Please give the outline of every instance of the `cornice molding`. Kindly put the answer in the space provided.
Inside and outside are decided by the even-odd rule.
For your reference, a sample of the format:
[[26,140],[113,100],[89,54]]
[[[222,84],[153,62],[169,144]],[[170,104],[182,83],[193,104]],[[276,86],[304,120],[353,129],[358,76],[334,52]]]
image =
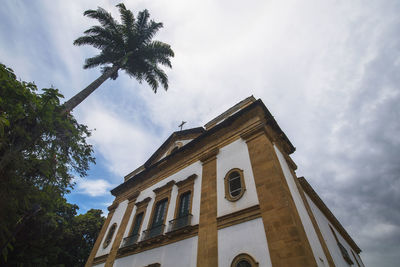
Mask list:
[[218,217],[217,220],[217,225],[218,229],[220,229],[234,225],[241,223],[258,218],[262,217],[261,216],[260,206],[258,204],[253,206],[252,206],[238,211],[233,213]]
[[106,262],[107,258],[109,254],[107,252],[107,254],[97,257],[95,257],[93,261],[93,265],[95,265]]
[[160,247],[180,241],[189,238],[193,237],[198,235],[198,229],[199,227],[198,224],[190,227],[191,228],[184,228],[189,231],[183,231],[178,234],[173,235],[169,235],[169,231],[163,235],[157,236],[153,238],[144,241],[140,241],[137,245],[119,248],[116,259],[136,254],[152,249]]
[[153,190],[153,191],[155,194],[159,194],[165,191],[167,191],[173,188],[171,187],[176,183],[174,182],[176,181],[172,180],[170,181],[164,185]]
[[216,157],[219,152],[219,148],[217,147],[214,148],[208,151],[204,154],[199,157],[200,161],[204,164],[216,158]]
[[152,200],[150,199],[152,198],[148,197],[139,202],[135,203],[136,207],[138,208],[144,205],[146,205]]
[[135,191],[133,192],[127,196],[127,198],[129,202],[134,201],[136,200],[140,193],[140,191]]
[[192,182],[198,177],[197,174],[193,174],[189,176],[184,180],[177,182],[176,183],[176,184],[178,187],[179,188],[186,185],[187,184]]
[[110,213],[111,211],[116,209],[119,205],[119,203],[117,202],[115,202],[107,208]]
[[252,128],[239,136],[248,143],[250,141],[262,134],[267,134],[267,132],[265,128],[265,123],[260,122]]

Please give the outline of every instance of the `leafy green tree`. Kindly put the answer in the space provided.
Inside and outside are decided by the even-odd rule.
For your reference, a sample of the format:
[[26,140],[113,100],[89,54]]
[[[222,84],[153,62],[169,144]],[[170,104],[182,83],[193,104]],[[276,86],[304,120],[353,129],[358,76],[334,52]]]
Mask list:
[[64,252],[60,256],[60,262],[62,262],[67,266],[84,266],[87,260],[92,249],[103,224],[105,220],[105,218],[101,216],[102,211],[97,209],[91,209],[86,213],[75,216],[71,224],[70,223],[69,239],[64,232],[64,237],[60,246],[64,247]]
[[[27,252],[28,248],[24,249],[23,243],[28,243],[26,236],[20,236],[23,231],[34,229],[32,222],[36,222],[44,230],[47,224],[55,223],[58,219],[50,214],[57,213],[57,203],[62,202],[64,194],[69,192],[73,185],[72,178],[74,174],[85,176],[90,162],[94,162],[91,145],[87,144],[86,139],[91,134],[85,125],[80,124],[70,115],[62,114],[63,107],[60,103],[61,94],[55,88],[44,88],[40,94],[35,84],[17,80],[13,71],[0,63],[0,198],[0,241],[2,258],[6,259],[10,250],[21,255]],[[31,239],[33,243],[42,242],[46,243],[45,239],[36,239],[34,235],[41,232],[35,230]],[[42,259],[47,260],[59,252],[55,246],[54,251]],[[45,250],[37,249],[38,253]],[[49,216],[51,220],[43,219]],[[34,207],[41,207],[39,211]]]
[[7,262],[3,262],[2,265],[7,266],[84,266],[85,263],[104,222],[105,218],[101,216],[102,211],[93,209],[84,214],[77,215],[78,206],[66,202],[65,198],[59,196],[55,191],[51,190],[47,193],[51,198],[39,196],[39,200],[42,208],[38,215],[27,220],[26,225],[16,236],[16,240],[20,240],[20,242],[16,242],[14,248],[8,255]]
[[140,83],[144,80],[150,85],[154,92],[156,92],[160,83],[166,91],[168,88],[168,78],[164,70],[158,65],[163,65],[172,68],[170,58],[175,55],[169,44],[152,40],[157,31],[163,27],[163,23],[158,23],[150,19],[150,14],[146,9],[138,13],[137,18],[135,18],[132,12],[126,9],[125,5],[121,3],[118,6],[122,23],[118,23],[107,11],[100,7],[96,10],[88,10],[84,12],[84,15],[99,21],[100,25],[94,26],[85,31],[84,36],[80,37],[74,41],[74,45],[90,45],[100,50],[100,54],[87,59],[84,65],[84,69],[102,66],[102,75],[80,92],[65,103],[65,108],[64,112],[69,112],[78,105],[105,81],[110,78],[114,80],[118,77],[118,71],[123,70],[130,76],[136,78]]

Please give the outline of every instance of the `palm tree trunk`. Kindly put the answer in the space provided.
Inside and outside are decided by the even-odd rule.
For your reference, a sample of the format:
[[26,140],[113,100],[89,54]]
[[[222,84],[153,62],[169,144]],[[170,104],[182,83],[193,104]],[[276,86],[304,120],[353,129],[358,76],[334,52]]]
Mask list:
[[114,73],[120,68],[119,64],[115,64],[112,68],[103,73],[103,74],[84,89],[78,93],[70,99],[64,103],[64,108],[61,113],[65,114],[69,112],[75,108],[77,106],[93,92],[105,81]]

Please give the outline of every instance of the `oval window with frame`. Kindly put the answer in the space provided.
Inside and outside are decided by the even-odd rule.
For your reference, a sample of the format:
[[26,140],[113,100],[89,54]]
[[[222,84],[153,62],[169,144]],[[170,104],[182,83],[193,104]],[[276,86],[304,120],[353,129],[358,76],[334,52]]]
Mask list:
[[245,184],[244,179],[243,170],[236,168],[234,168],[229,171],[226,175],[224,180],[225,184],[225,198],[229,200],[230,201],[235,201],[241,198],[243,195],[245,191]]

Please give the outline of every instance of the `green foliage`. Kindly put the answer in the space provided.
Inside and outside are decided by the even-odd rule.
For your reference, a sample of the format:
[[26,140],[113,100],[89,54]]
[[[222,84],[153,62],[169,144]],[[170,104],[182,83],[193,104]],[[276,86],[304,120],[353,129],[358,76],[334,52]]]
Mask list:
[[86,214],[82,214],[74,217],[73,223],[71,229],[71,234],[69,240],[66,240],[64,247],[66,248],[65,252],[62,256],[66,259],[60,262],[64,262],[66,266],[71,266],[76,265],[83,266],[85,263],[92,249],[103,224],[105,220],[105,218],[101,216],[102,212],[101,210],[91,209]]
[[[65,249],[61,244],[57,245],[52,240],[57,240],[58,236],[63,237],[64,230],[72,229],[69,222],[75,218],[77,206],[66,203],[64,196],[73,186],[73,174],[85,176],[90,162],[94,162],[91,145],[87,144],[86,139],[91,134],[86,126],[78,123],[73,116],[61,113],[60,99],[62,96],[56,88],[45,88],[39,93],[35,84],[28,82],[18,81],[12,70],[0,63],[0,238],[0,245],[9,244],[2,252],[3,259],[8,258],[9,262],[15,261],[27,265],[43,266],[59,263],[58,259]],[[39,204],[41,208],[35,215],[31,210]]]
[[[150,14],[146,9],[138,13],[137,19],[130,10],[126,9],[125,5],[121,3],[117,5],[120,13],[121,23],[115,20],[110,13],[100,7],[96,10],[88,10],[84,12],[84,15],[99,21],[100,25],[93,26],[84,32],[84,36],[77,38],[74,42],[75,45],[90,45],[101,50],[100,54],[87,59],[83,68],[91,68],[99,66],[103,66],[103,73],[111,69],[111,65],[116,65],[130,76],[137,79],[140,82],[145,81],[150,85],[155,93],[160,84],[167,90],[168,88],[168,78],[165,72],[159,66],[159,64],[170,68],[172,67],[170,58],[174,56],[174,52],[168,44],[158,41],[151,40],[155,35],[163,26],[163,24],[150,20]],[[118,71],[110,77],[115,80],[118,76]]]
[[26,222],[26,226],[17,234],[16,239],[23,242],[16,242],[14,249],[8,256],[8,261],[3,265],[10,266],[18,266],[22,264],[25,266],[84,266],[105,219],[101,216],[102,210],[89,210],[86,214],[76,215],[77,206],[72,204],[67,203],[65,199],[54,196],[55,200],[46,202],[37,216],[33,217]]

